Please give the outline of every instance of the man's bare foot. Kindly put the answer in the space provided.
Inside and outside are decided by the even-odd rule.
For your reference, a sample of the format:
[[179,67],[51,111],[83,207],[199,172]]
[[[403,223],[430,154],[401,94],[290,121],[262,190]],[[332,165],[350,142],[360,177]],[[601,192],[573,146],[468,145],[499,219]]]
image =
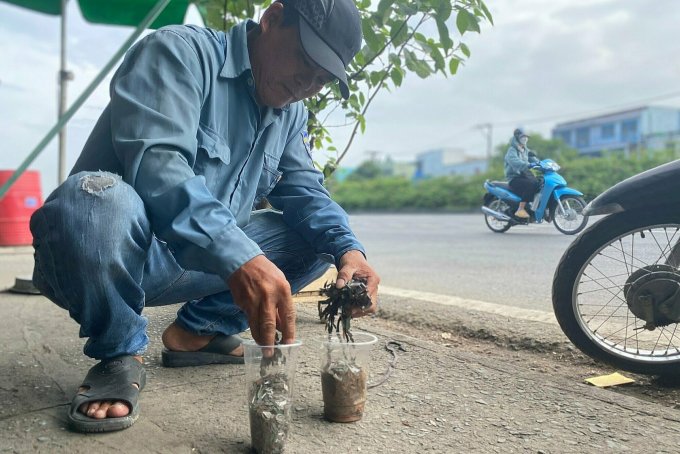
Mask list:
[[[96,419],[112,418],[123,417],[129,414],[130,409],[126,403],[121,401],[96,401],[82,404],[79,408],[79,411],[89,417]],[[133,356],[138,362],[143,363],[143,358],[140,356]],[[89,387],[79,387],[78,393],[86,391]],[[135,383],[133,386],[138,387]]]
[[[207,345],[214,337],[214,335],[204,336],[200,336],[187,331],[182,328],[173,321],[162,334],[162,341],[165,347],[170,351],[185,352],[198,351]],[[235,356],[243,356],[243,346],[240,345],[233,350],[228,354]]]

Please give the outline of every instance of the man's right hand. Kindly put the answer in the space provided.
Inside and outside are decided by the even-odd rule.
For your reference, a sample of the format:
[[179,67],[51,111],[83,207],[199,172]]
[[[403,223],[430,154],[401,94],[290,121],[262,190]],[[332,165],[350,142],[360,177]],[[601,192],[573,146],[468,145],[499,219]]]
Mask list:
[[244,264],[228,278],[227,283],[232,293],[235,303],[244,311],[247,316],[253,339],[260,345],[274,345],[276,327],[282,332],[282,343],[293,343],[295,339],[295,307],[292,299],[290,286],[283,273],[277,266],[263,255],[259,255]]

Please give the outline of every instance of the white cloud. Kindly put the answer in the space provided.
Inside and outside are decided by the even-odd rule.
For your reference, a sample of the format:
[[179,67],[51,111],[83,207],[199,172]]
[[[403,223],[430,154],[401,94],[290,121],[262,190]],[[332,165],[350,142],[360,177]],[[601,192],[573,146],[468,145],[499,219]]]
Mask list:
[[[496,26],[484,25],[481,34],[464,35],[473,57],[451,79],[438,76],[425,80],[409,75],[399,90],[379,94],[367,115],[367,133],[356,138],[345,163],[354,164],[365,158],[367,150],[378,150],[399,158],[408,158],[425,149],[437,147],[463,147],[468,153],[484,155],[485,139],[473,126],[481,123],[494,122],[494,143],[504,143],[520,121],[616,106],[680,90],[680,60],[676,57],[680,49],[680,10],[674,0],[643,2],[633,0],[488,0]],[[56,72],[58,68],[59,18],[33,13],[0,3],[0,106],[0,132],[5,150],[0,155],[0,167],[7,168],[18,165],[56,120]],[[87,24],[80,16],[75,2],[69,2],[69,67],[77,77],[69,86],[69,97],[72,102],[132,31],[128,28]],[[105,82],[76,116],[68,127],[69,163],[73,164],[94,122],[109,98]],[[33,166],[42,171],[44,188],[52,189],[56,180],[56,140]],[[529,130],[547,134],[556,120],[522,122]],[[335,132],[336,145],[341,149],[350,135],[346,128]],[[658,103],[668,105],[680,105],[678,96]]]

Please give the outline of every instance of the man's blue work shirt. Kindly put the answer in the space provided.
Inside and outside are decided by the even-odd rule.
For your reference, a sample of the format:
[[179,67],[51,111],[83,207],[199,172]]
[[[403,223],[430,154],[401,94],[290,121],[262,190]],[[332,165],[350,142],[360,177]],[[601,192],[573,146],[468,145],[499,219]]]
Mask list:
[[182,267],[213,273],[226,277],[262,251],[240,228],[247,224],[254,204],[265,196],[275,208],[282,210],[285,222],[302,235],[319,254],[331,254],[337,261],[347,250],[364,250],[350,229],[346,213],[332,200],[322,184],[323,176],[314,166],[306,142],[306,110],[300,101],[281,109],[260,109],[255,100],[255,90],[247,45],[247,29],[254,24],[243,22],[226,33],[190,26],[169,26],[149,35],[131,48],[113,78],[110,89],[111,100],[93,130],[72,172],[105,170],[120,174],[137,192],[145,203],[155,236],[167,242]]

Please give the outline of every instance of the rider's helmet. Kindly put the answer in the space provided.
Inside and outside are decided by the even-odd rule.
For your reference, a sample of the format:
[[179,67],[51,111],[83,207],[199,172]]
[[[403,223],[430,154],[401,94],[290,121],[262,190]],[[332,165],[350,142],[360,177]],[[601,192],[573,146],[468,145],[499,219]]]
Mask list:
[[523,137],[529,137],[528,134],[526,134],[522,128],[518,128],[514,130],[513,134],[514,138],[518,140],[518,141]]

